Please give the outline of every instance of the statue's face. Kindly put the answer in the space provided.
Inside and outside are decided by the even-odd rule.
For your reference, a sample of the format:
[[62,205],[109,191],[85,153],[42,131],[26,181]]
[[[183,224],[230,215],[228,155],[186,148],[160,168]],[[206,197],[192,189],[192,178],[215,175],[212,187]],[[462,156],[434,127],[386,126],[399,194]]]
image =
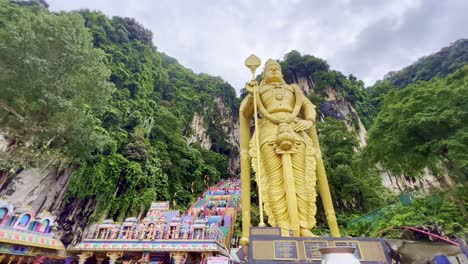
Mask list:
[[283,81],[283,77],[280,66],[274,64],[267,67],[265,74],[265,81],[266,83],[281,82]]

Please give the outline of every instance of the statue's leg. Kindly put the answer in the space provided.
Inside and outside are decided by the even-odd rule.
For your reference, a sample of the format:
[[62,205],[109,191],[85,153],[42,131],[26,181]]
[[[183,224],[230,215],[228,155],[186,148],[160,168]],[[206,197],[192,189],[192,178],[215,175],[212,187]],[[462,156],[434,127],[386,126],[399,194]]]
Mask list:
[[268,190],[263,190],[268,192],[268,199],[265,206],[271,213],[269,216],[269,225],[281,227],[283,235],[289,235],[290,226],[287,208],[284,181],[282,171],[281,156],[276,154],[271,145],[265,144],[261,147],[262,155],[262,159],[268,183]]
[[305,145],[301,144],[299,148],[299,152],[293,155],[292,156],[292,161],[295,180],[296,193],[301,231],[301,236],[314,236],[310,231],[316,224],[315,216],[316,212],[316,192],[315,188],[316,184],[315,167],[315,159],[312,160],[307,154]]

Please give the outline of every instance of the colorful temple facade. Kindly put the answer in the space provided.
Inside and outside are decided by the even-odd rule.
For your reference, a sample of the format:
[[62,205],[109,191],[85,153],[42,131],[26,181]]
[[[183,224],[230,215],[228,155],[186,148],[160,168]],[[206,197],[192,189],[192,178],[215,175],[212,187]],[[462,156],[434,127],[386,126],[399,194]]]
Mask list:
[[29,206],[24,206],[18,207],[6,200],[0,198],[0,263],[14,264],[31,263],[37,264],[40,263],[71,263],[75,259],[69,257],[66,252],[64,246],[52,233],[54,218],[50,213],[44,212],[36,215]]
[[106,220],[101,223],[92,226],[81,243],[70,249],[70,251],[77,254],[80,264],[123,263],[209,263],[211,258],[219,262],[221,258],[229,262],[229,251],[234,225],[239,210],[240,184],[238,179],[222,181],[209,189],[184,213],[170,210],[168,202],[153,202],[145,217],[140,221],[136,217],[128,218],[122,223],[116,223],[112,220]]

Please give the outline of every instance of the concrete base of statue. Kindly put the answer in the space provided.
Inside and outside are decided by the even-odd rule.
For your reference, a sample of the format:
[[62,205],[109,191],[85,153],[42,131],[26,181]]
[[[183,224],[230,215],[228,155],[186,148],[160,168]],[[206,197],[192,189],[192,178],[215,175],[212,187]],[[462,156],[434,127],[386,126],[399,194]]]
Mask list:
[[384,241],[384,240],[376,238],[343,238],[321,237],[289,237],[281,236],[281,229],[272,227],[252,227],[250,230],[249,243],[248,248],[244,248],[245,257],[246,263],[251,264],[299,263],[300,264],[321,263],[323,256],[319,250],[323,248],[346,247],[351,247],[355,249],[354,257],[361,263],[376,264],[391,263],[391,258],[389,254],[389,250]]

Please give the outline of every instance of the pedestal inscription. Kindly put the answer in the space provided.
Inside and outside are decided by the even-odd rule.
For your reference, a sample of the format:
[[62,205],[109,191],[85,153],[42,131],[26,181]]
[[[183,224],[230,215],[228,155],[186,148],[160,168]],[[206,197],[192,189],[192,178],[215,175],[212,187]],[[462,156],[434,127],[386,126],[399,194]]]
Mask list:
[[[284,237],[271,235],[279,230],[269,230],[280,228],[265,227],[260,228],[254,228],[255,232],[250,233],[249,245],[247,259],[247,264],[285,264],[289,263],[302,264],[319,264],[321,260],[321,255],[317,249],[329,247],[352,247],[356,249],[355,254],[362,264],[375,264],[392,263],[388,248],[384,240],[377,238],[347,238],[325,237]],[[244,261],[243,255],[240,259]]]
[[277,240],[279,241],[273,241],[274,251],[274,259],[277,260],[297,260],[298,258],[298,250],[297,241]]

